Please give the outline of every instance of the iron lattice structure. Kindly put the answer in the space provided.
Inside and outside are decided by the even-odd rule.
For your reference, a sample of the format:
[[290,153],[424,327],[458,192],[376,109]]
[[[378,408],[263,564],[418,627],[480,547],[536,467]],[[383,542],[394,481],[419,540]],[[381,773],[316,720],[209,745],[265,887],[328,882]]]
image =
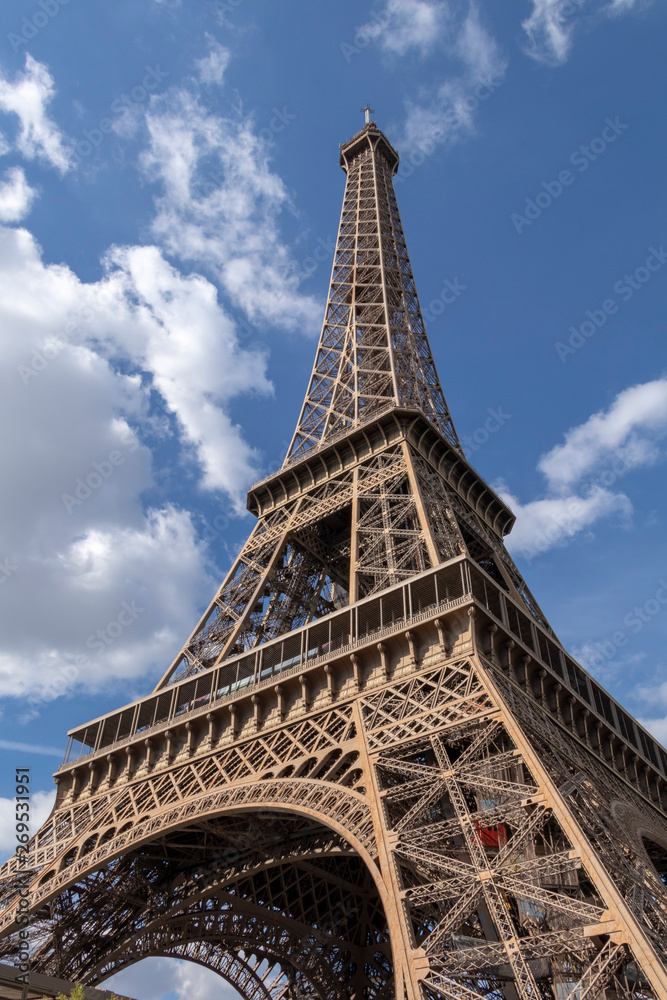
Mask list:
[[340,151],[347,182],[327,310],[308,393],[284,467],[248,494],[257,525],[208,610],[156,689],[144,698],[72,731],[53,812],[22,857],[14,857],[0,870],[0,949],[15,955],[24,871],[32,872],[30,903],[36,969],[93,985],[148,955],[186,957],[216,970],[250,1000],[548,1000],[663,1000],[667,995],[667,753],[563,650],[504,546],[514,516],[465,460],[437,377],[422,320],[391,179],[399,157],[372,122]]

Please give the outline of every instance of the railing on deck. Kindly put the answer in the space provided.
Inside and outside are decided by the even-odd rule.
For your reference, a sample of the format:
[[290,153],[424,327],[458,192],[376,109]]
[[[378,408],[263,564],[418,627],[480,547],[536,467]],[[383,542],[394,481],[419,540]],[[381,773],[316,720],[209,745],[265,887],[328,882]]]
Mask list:
[[667,776],[667,753],[580,665],[483,570],[464,556],[459,557],[309,624],[210,669],[205,670],[72,732],[64,764],[130,743],[137,735],[150,732],[184,716],[202,713],[248,689],[269,686],[279,676],[288,676],[342,655],[370,641],[376,641],[475,599],[566,687],[576,694],[629,745]]
[[372,637],[376,641],[436,613],[451,609],[471,596],[467,563],[464,556],[447,563],[329,615],[212,668],[200,672],[71,733],[65,763],[129,742],[138,734],[146,733],[187,713],[205,709],[250,687],[256,687],[290,673],[297,672],[352,650]]

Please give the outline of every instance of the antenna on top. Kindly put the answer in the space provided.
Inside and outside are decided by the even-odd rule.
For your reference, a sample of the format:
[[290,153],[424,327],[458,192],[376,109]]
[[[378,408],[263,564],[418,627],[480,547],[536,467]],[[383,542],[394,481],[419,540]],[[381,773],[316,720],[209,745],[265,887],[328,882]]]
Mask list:
[[371,107],[369,103],[365,107],[360,110],[365,114],[365,124],[370,124],[371,120],[371,115],[375,113]]

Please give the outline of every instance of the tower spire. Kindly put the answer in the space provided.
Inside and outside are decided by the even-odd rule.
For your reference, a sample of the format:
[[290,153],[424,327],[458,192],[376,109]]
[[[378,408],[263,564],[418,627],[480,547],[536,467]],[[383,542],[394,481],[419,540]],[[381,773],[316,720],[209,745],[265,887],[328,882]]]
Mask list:
[[341,148],[340,161],[347,178],[325,316],[310,383],[286,461],[294,460],[354,427],[363,424],[390,406],[419,410],[459,453],[463,453],[441,388],[424,325],[392,180],[399,163],[398,153],[370,119],[370,105],[365,106],[366,126]]

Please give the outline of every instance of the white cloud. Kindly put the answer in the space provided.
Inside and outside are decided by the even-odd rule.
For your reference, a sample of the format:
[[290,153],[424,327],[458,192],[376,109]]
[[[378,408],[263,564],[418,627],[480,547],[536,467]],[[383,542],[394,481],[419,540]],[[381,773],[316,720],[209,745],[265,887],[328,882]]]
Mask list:
[[454,39],[455,49],[473,79],[488,79],[498,72],[504,72],[506,62],[500,55],[498,45],[481,22],[479,11],[475,4],[471,4],[459,31]]
[[574,27],[569,11],[576,6],[574,0],[533,0],[533,9],[529,17],[521,23],[528,37],[527,54],[539,61],[554,65],[563,64],[566,60],[571,46]]
[[579,20],[584,14],[597,19],[616,16],[628,12],[638,4],[637,0],[612,0],[608,3],[589,4],[586,0],[532,0],[533,8],[529,17],[522,22],[522,27],[527,36],[526,53],[535,60],[548,65],[557,66],[566,62],[573,43]]
[[[237,505],[244,486],[257,472],[253,453],[227,415],[226,406],[238,392],[267,391],[263,357],[240,347],[231,321],[221,307],[214,287],[199,275],[184,276],[165,261],[155,247],[124,247],[110,251],[102,279],[86,285],[64,265],[44,265],[37,245],[26,230],[4,229],[0,249],[0,326],[2,330],[0,392],[14,422],[0,428],[5,488],[0,496],[0,562],[10,569],[8,577],[2,569],[3,623],[0,642],[0,694],[40,699],[77,685],[93,691],[120,678],[137,680],[151,672],[162,672],[189,632],[219,580],[195,531],[190,513],[168,506],[146,511],[141,496],[155,484],[151,451],[141,438],[164,426],[164,416],[156,424],[153,415],[171,414],[175,441],[189,457],[203,487],[228,491]],[[142,610],[129,620],[123,603]]]
[[66,140],[56,125],[49,117],[46,109],[54,95],[54,81],[46,67],[26,53],[25,71],[17,76],[14,82],[10,82],[0,75],[0,111],[18,115],[20,128],[16,141],[16,148],[28,159],[40,158],[64,174],[72,164],[71,153]]
[[504,78],[507,62],[495,40],[483,24],[476,3],[470,3],[463,19],[451,16],[448,22],[443,43],[444,51],[456,69],[434,88],[429,99],[418,102],[408,101],[403,144],[431,150],[434,144],[445,145],[454,142],[473,131],[475,114],[479,107],[501,84]]
[[21,167],[12,167],[5,171],[5,181],[0,184],[0,222],[18,222],[27,215],[38,192],[30,186]]
[[147,117],[150,143],[141,160],[146,176],[162,185],[162,193],[156,199],[157,214],[153,226],[153,234],[171,255],[208,268],[235,306],[242,308],[251,321],[267,321],[291,329],[318,331],[321,321],[321,304],[299,293],[295,263],[279,232],[279,214],[290,206],[289,197],[281,178],[269,168],[267,143],[259,137],[251,118],[235,117],[225,118],[209,114],[195,94],[181,88],[153,98]]
[[209,54],[196,62],[200,81],[205,84],[221,85],[223,83],[224,75],[230,60],[230,51],[219,43],[211,36],[207,34],[206,36],[210,49]]
[[627,520],[632,512],[632,505],[624,494],[615,494],[600,488],[593,489],[586,497],[574,494],[531,501],[524,505],[503,487],[497,487],[500,494],[516,515],[516,522],[507,540],[508,548],[514,553],[529,559],[571,539],[583,529],[592,525],[601,518],[616,514]]
[[203,997],[214,996],[220,1000],[238,1000],[239,994],[214,971],[190,962],[167,958],[148,958],[106,980],[103,988],[126,995],[139,997],[143,1000],[162,1000],[167,996],[176,996],[178,1000],[190,1000],[194,997]]
[[667,747],[667,717],[660,719],[640,719],[638,720],[656,739],[663,747]]
[[[117,681],[123,677],[132,684],[152,675],[157,676],[169,663],[178,646],[175,630],[182,626],[181,638],[192,624],[196,608],[189,592],[181,591],[181,600],[187,601],[187,608],[181,612],[175,592],[179,584],[196,585],[197,572],[184,573],[162,553],[157,552],[157,537],[145,532],[125,533],[119,528],[115,534],[95,535],[86,542],[101,545],[98,560],[90,569],[97,572],[99,586],[96,591],[82,592],[75,571],[81,569],[70,552],[63,553],[61,573],[53,572],[42,582],[37,571],[37,557],[15,586],[15,598],[10,602],[12,611],[25,623],[27,618],[25,602],[29,595],[28,584],[32,584],[35,596],[49,603],[48,612],[31,637],[22,639],[16,626],[6,629],[0,654],[0,694],[26,700],[26,719],[32,718],[42,704],[74,690],[92,692],[118,687]],[[130,581],[114,562],[108,564],[103,560],[116,540],[120,541],[119,551],[128,552],[127,543],[136,542],[142,551],[130,562],[136,577]],[[182,541],[178,549],[192,561],[196,551],[192,532],[184,539],[174,538],[177,528],[160,533],[169,536],[167,541]],[[137,614],[137,622],[125,632],[118,623],[129,620],[126,609]],[[172,573],[171,585],[166,586],[157,576],[161,573]],[[138,591],[149,595],[139,601],[126,599]],[[132,697],[126,686],[123,692],[126,701]],[[169,628],[165,622],[170,611],[173,615]]]
[[508,539],[508,546],[514,553],[530,558],[570,539],[600,519],[615,515],[628,524],[632,511],[632,503],[625,494],[612,492],[610,488],[619,478],[635,468],[652,465],[664,456],[659,444],[667,433],[667,378],[661,378],[644,384],[632,386],[618,394],[609,409],[594,414],[582,424],[565,433],[565,440],[539,459],[538,468],[546,479],[546,496],[523,505],[502,482],[496,487],[516,514],[517,521]]
[[0,750],[16,751],[22,753],[26,753],[55,757],[63,759],[63,751],[62,747],[55,747],[38,744],[33,744],[7,740],[0,740]]
[[22,560],[8,595],[7,611],[25,621],[27,595],[32,592],[44,608],[41,621],[35,624],[33,634],[22,639],[17,628],[6,630],[3,644],[12,646],[11,652],[0,652],[0,693],[26,697],[33,708],[77,687],[96,692],[121,679],[136,681],[147,674],[163,672],[197,618],[197,602],[203,602],[214,590],[214,580],[209,573],[203,545],[197,540],[190,513],[169,508],[149,511],[137,529],[119,523],[106,529],[92,528],[49,557],[43,550],[30,560]]
[[618,649],[612,645],[609,656],[605,656],[601,648],[602,644],[594,641],[587,641],[580,645],[573,647],[572,652],[578,662],[584,666],[588,671],[605,685],[609,685],[617,666],[615,655]]
[[[112,355],[119,347],[139,368],[153,372],[153,385],[161,394],[169,411],[175,414],[185,438],[195,450],[203,472],[204,488],[225,490],[240,503],[240,490],[256,473],[255,455],[243,440],[239,426],[233,425],[223,406],[238,394],[251,391],[270,392],[271,387],[265,376],[266,357],[261,353],[240,348],[233,323],[218,305],[215,287],[199,275],[183,276],[166,262],[156,247],[126,247],[113,249],[107,257],[108,277],[98,291],[102,299],[107,295],[121,307],[114,318],[113,331],[99,328],[99,335],[110,337],[109,351]],[[93,332],[101,325],[95,321]]]
[[646,718],[638,717],[638,721],[654,736],[663,747],[667,747],[667,716],[660,718],[652,717]]
[[538,466],[547,479],[551,490],[566,491],[576,483],[595,474],[598,470],[608,468],[615,477],[634,468],[655,463],[661,456],[659,442],[667,433],[667,377],[630,387],[619,394],[608,411],[595,413],[583,424],[568,431],[563,444],[557,446],[541,458]]
[[[16,804],[14,798],[0,798],[0,864],[15,853],[17,844],[16,813]],[[30,809],[29,832],[31,836],[35,834],[43,823],[48,817],[53,807],[56,793],[55,789],[47,791],[31,791],[30,800]]]
[[383,10],[376,12],[373,19],[358,29],[357,35],[366,37],[378,42],[385,51],[401,56],[412,49],[418,49],[423,55],[433,48],[439,40],[445,21],[449,15],[448,3],[438,0],[388,0]]
[[667,681],[659,684],[642,684],[637,687],[634,692],[635,697],[645,710],[644,713],[635,713],[640,722],[663,746],[667,746],[667,715],[660,716],[659,712],[667,710]]
[[[240,394],[271,392],[264,354],[243,345],[214,285],[199,273],[184,274],[163,256],[164,249],[215,274],[227,299],[253,319],[317,331],[321,306],[299,293],[293,258],[280,233],[280,213],[291,208],[287,190],[268,164],[268,147],[250,118],[214,116],[193,92],[177,88],[145,105],[148,143],[142,169],[161,185],[154,228],[164,246],[114,246],[105,254],[102,278],[85,284],[65,265],[44,265],[40,248],[27,230],[0,227],[0,394],[13,419],[0,427],[4,489],[0,497],[0,582],[3,600],[0,639],[0,695],[29,699],[35,712],[43,700],[76,690],[96,691],[124,679],[124,687],[164,671],[214,591],[220,577],[195,529],[191,512],[161,501],[146,503],[147,490],[157,491],[180,461],[179,474],[205,490],[229,495],[225,516],[241,512],[243,491],[258,474],[258,457],[229,415],[230,403]],[[25,154],[44,156],[63,170],[69,165],[59,134],[43,114],[53,89],[47,70],[29,58],[24,76],[12,84],[0,83],[0,98],[20,116]],[[222,73],[223,52],[211,44],[216,59],[198,68],[212,79]],[[151,444],[156,438],[169,457],[155,470]],[[21,173],[9,174],[19,201]]]

